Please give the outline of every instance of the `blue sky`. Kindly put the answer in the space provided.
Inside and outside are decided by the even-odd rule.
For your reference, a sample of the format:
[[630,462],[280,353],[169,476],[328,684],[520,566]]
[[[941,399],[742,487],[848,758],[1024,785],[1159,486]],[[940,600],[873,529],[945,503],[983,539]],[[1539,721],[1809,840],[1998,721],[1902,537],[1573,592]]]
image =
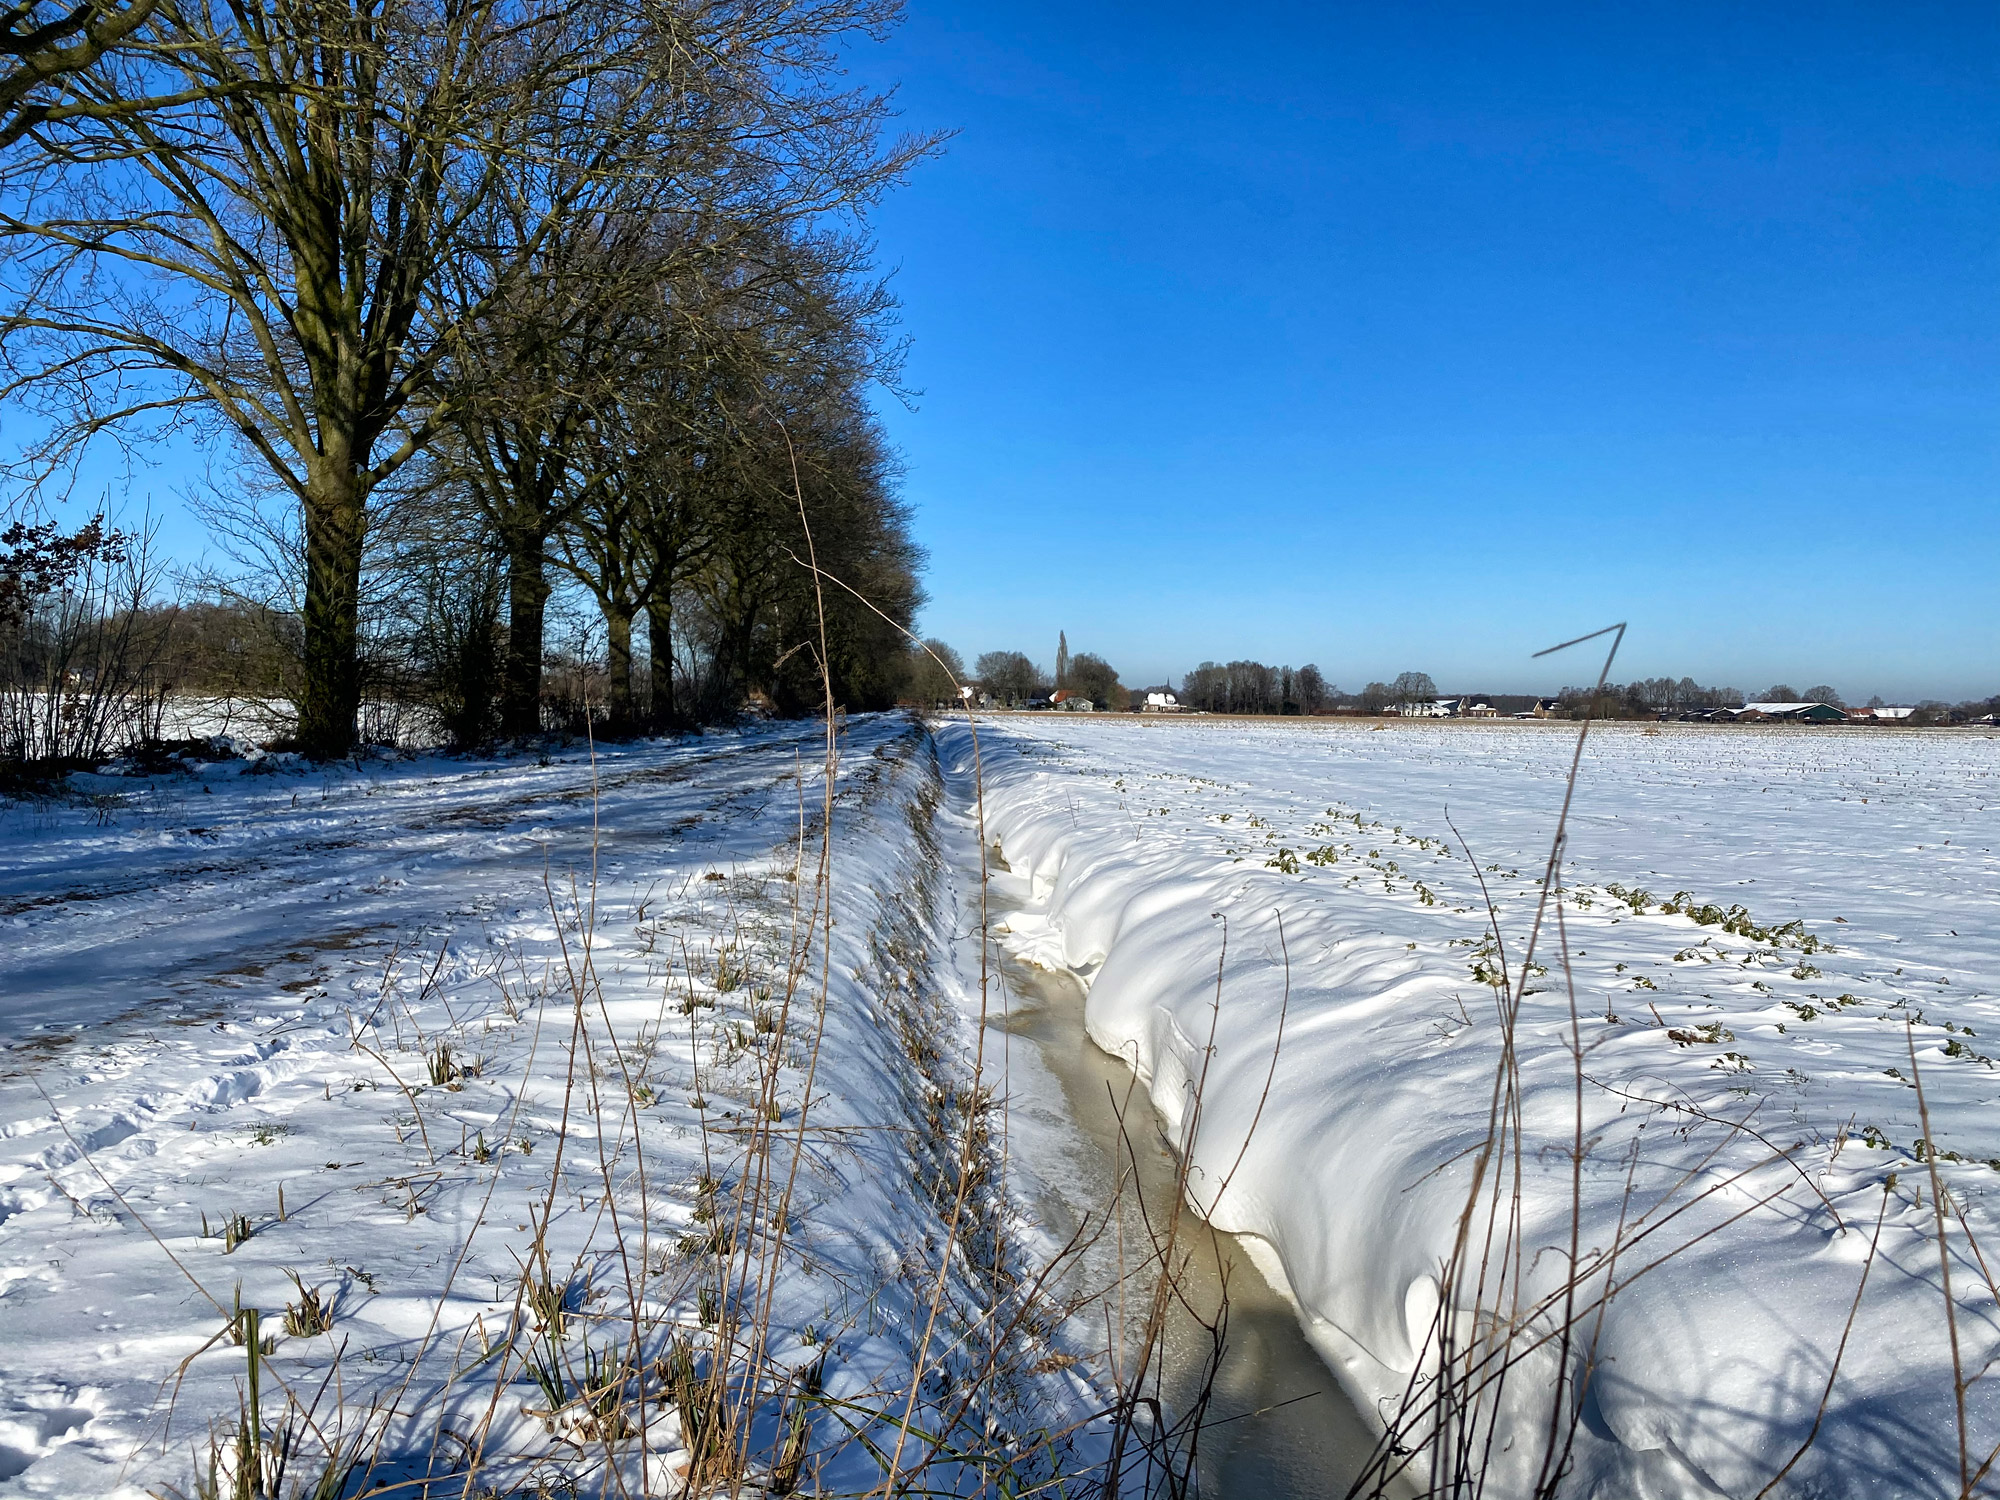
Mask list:
[[1585,664],[1529,663],[1535,648],[1621,618],[1634,625],[1618,675],[1686,674],[1747,689],[1830,682],[1854,699],[2000,692],[2000,442],[2000,12],[1981,6],[1260,6],[916,3],[905,27],[859,66],[900,86],[907,125],[959,133],[873,221],[912,335],[916,410],[888,409],[931,567],[924,627],[970,654],[1005,646],[1051,662],[1058,628],[1141,684],[1177,675],[1203,658],[1314,662],[1344,688],[1421,669],[1447,687],[1530,691],[1585,677]]

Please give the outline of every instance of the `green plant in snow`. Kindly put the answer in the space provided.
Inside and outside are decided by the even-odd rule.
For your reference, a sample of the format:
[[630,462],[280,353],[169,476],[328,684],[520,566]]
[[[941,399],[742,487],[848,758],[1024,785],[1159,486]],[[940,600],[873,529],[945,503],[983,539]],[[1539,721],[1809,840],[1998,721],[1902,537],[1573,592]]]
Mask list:
[[457,1089],[465,1077],[477,1076],[481,1066],[476,1059],[468,1060],[454,1049],[449,1039],[441,1038],[425,1053],[426,1073],[432,1085]]
[[1652,904],[1656,899],[1650,893],[1640,889],[1628,889],[1614,882],[1606,885],[1604,889],[1611,896],[1625,903],[1635,915],[1644,913],[1647,906]]
[[1834,951],[1832,945],[1806,931],[1803,922],[1798,919],[1771,927],[1758,925],[1743,905],[1734,904],[1725,909],[1712,903],[1697,903],[1690,891],[1679,891],[1659,908],[1661,914],[1686,916],[1698,925],[1719,927],[1726,932],[1775,947],[1790,946],[1805,954]]
[[1666,1036],[1677,1045],[1684,1047],[1699,1044],[1718,1045],[1725,1041],[1734,1041],[1734,1034],[1723,1027],[1720,1022],[1712,1022],[1697,1026],[1669,1029]]

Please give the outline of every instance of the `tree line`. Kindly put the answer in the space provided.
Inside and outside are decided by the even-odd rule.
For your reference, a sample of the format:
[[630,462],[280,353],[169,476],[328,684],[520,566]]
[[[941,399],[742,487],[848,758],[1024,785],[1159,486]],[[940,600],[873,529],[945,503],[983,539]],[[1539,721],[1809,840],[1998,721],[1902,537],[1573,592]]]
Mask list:
[[1059,673],[1047,672],[1024,652],[1004,650],[981,653],[969,670],[959,652],[943,641],[932,638],[911,648],[904,693],[909,702],[925,706],[939,706],[959,702],[961,688],[982,695],[1000,707],[1016,707],[1049,700],[1060,691],[1066,691],[1100,708],[1120,710],[1129,706],[1132,696],[1109,661],[1090,651],[1062,657]]
[[1312,663],[1295,670],[1289,666],[1273,667],[1251,660],[1238,660],[1223,664],[1205,661],[1185,675],[1178,695],[1186,707],[1213,713],[1260,714],[1316,714],[1331,706],[1338,692]]
[[9,12],[0,85],[0,390],[31,434],[12,465],[14,530],[0,550],[15,687],[32,686],[53,599],[87,562],[115,566],[122,543],[103,526],[53,529],[44,501],[87,470],[87,455],[186,437],[220,466],[201,512],[235,564],[206,579],[208,596],[280,625],[269,642],[292,658],[298,745],[317,756],[346,753],[369,693],[426,692],[460,742],[543,730],[550,600],[569,589],[597,613],[605,728],[666,730],[733,713],[750,697],[784,710],[835,702],[881,707],[902,689],[921,564],[870,390],[898,385],[902,348],[863,215],[939,142],[888,134],[891,99],[846,79],[842,52],[896,22],[895,0],[736,0],[720,7],[613,0],[132,0]]
[[[979,655],[970,673],[954,648],[933,638],[912,654],[909,699],[932,707],[957,701],[959,687],[970,688],[1000,707],[1014,707],[1046,701],[1062,684],[1100,708],[1122,709],[1141,705],[1147,692],[1174,693],[1183,708],[1212,714],[1307,715],[1344,711],[1377,714],[1437,701],[1441,695],[1431,674],[1406,670],[1387,682],[1373,680],[1357,692],[1344,692],[1311,663],[1299,668],[1242,660],[1200,663],[1178,682],[1127,691],[1104,658],[1085,652],[1068,659],[1061,682],[1021,651],[992,651]],[[1747,696],[1735,687],[1703,685],[1686,676],[1641,679],[1594,688],[1567,686],[1554,695],[1468,694],[1502,714],[1538,710],[1558,717],[1635,718],[1743,707]],[[1951,705],[1931,700],[1917,706],[1924,722],[1968,719],[2000,711],[2000,698]],[[1823,684],[1800,691],[1777,683],[1756,701],[1824,703],[1844,709],[1847,705],[1838,690]],[[1881,707],[1879,696],[1866,706]]]
[[[1885,706],[1880,695],[1872,696],[1865,705],[1850,705],[1837,689],[1824,683],[1801,691],[1785,683],[1774,684],[1752,699],[1734,687],[1702,687],[1685,677],[1677,681],[1666,678],[1636,680],[1626,684],[1608,683],[1601,693],[1589,688],[1565,687],[1557,699],[1563,711],[1575,717],[1635,718],[1743,707],[1749,701],[1769,703],[1820,703],[1844,710],[1857,706],[1873,709]],[[2000,712],[2000,694],[1986,698],[1964,700],[1955,704],[1937,699],[1923,699],[1913,705],[1912,724],[1964,722]]]

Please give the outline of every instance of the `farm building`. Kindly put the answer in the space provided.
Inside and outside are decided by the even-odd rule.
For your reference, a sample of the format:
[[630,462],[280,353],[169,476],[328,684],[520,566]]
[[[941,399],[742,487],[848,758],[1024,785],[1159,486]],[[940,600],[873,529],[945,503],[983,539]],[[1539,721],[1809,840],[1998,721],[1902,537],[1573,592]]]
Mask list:
[[1746,704],[1739,714],[1738,718],[1818,723],[1843,722],[1849,717],[1844,711],[1829,704],[1810,702],[1799,703],[1760,702]]

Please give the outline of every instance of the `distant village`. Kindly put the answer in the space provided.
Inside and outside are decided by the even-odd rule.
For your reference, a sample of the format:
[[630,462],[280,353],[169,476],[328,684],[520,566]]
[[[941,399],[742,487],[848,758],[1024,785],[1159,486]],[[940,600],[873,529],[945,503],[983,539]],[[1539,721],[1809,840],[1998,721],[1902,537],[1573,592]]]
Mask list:
[[[1375,717],[1490,720],[1566,720],[1590,717],[1626,718],[1641,717],[1665,722],[1758,723],[1764,722],[1999,725],[2000,709],[1977,715],[1958,713],[1952,706],[1922,707],[1912,705],[1847,708],[1816,701],[1760,701],[1729,707],[1676,710],[1668,708],[1637,715],[1621,712],[1593,714],[1587,710],[1587,695],[1580,701],[1559,697],[1535,697],[1517,709],[1507,697],[1471,695],[1385,704],[1378,709],[1343,703],[1316,710],[1314,717]],[[1149,690],[1119,711],[1063,689],[1010,706],[1026,711],[1046,710],[1076,712],[1121,711],[1148,714],[1202,714],[1210,712],[1182,703],[1175,692],[1163,688]],[[989,709],[1009,707],[982,690],[975,695],[980,707]],[[1281,713],[1296,715],[1300,710],[1286,707]]]
[[1937,700],[1891,705],[1877,698],[1862,706],[1850,706],[1832,686],[1822,684],[1799,691],[1781,683],[1754,700],[1735,688],[1702,686],[1688,677],[1643,679],[1595,688],[1567,687],[1552,695],[1441,693],[1428,673],[1404,672],[1390,682],[1371,682],[1357,692],[1344,692],[1311,663],[1298,669],[1246,660],[1202,663],[1178,682],[1128,689],[1108,660],[1089,652],[1070,653],[1066,633],[1059,633],[1053,675],[1021,652],[984,652],[969,672],[956,652],[940,641],[926,642],[913,653],[908,703],[931,705],[963,702],[988,710],[1079,713],[1124,712],[1146,715],[1332,716],[1446,720],[1540,720],[1627,719],[1691,723],[1855,724],[1901,726],[2000,724],[2000,696],[1951,704]]

